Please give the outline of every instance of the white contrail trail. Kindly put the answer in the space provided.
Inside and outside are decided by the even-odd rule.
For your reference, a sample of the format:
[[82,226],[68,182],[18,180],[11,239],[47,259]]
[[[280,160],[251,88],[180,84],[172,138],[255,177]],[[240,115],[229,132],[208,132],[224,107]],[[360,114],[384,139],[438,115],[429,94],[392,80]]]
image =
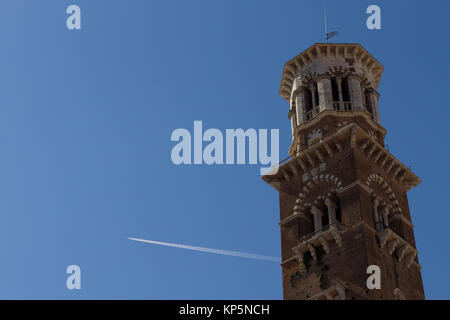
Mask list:
[[233,256],[252,259],[262,260],[267,261],[280,262],[280,258],[269,256],[260,255],[248,253],[234,251],[217,249],[194,246],[178,244],[163,242],[148,240],[136,238],[128,237],[129,240],[147,243],[165,246],[178,248],[197,251],[205,252],[224,255]]

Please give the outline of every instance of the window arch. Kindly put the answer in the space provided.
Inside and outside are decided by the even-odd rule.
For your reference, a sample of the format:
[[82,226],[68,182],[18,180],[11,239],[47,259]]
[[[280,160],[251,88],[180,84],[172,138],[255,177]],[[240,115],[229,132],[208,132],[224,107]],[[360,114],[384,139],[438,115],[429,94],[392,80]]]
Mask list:
[[342,85],[341,83],[342,89],[342,97],[344,102],[349,102],[351,101],[350,97],[349,82],[347,77],[344,77],[342,80]]
[[340,100],[339,97],[339,93],[338,84],[336,78],[332,78],[331,81],[332,92],[332,96],[333,102],[338,102]]

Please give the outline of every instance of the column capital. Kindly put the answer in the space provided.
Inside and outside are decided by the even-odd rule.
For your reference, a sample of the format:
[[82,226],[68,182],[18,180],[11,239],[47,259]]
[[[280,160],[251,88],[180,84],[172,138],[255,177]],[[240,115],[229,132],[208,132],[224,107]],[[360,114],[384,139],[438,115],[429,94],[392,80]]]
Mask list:
[[311,208],[311,212],[313,215],[317,215],[321,217],[322,217],[323,213],[321,210],[314,206],[312,207]]
[[298,88],[295,91],[295,96],[302,95],[303,95],[305,94],[305,90],[308,89],[304,86],[302,86]]
[[351,73],[353,74],[348,74],[347,77],[349,80],[352,79],[356,79],[360,81],[361,81],[361,76],[357,74]]
[[327,198],[325,201],[325,205],[327,206],[329,219],[329,224],[331,225],[335,223],[336,221],[336,212],[337,206],[331,199]]
[[379,204],[379,202],[378,198],[375,198],[373,202],[373,208],[378,208]]
[[309,89],[308,88],[304,86],[299,86],[301,87],[296,88],[294,92],[293,90],[293,96],[295,99],[298,95],[302,94],[305,94],[305,90]]
[[327,198],[325,201],[325,205],[330,208],[336,208],[337,206],[338,205],[334,203],[331,199]]
[[326,74],[323,74],[317,77],[317,82],[324,80],[331,80],[331,78],[329,74],[325,73]]

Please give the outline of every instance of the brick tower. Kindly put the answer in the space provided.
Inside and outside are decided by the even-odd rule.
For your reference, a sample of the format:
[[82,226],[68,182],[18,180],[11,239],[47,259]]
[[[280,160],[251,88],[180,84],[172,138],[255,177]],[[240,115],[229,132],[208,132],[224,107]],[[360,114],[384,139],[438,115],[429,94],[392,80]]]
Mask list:
[[[289,151],[290,157],[280,164],[278,171],[262,178],[279,192],[282,257],[283,295],[285,299],[425,299],[406,192],[422,181],[386,149],[384,143],[386,131],[380,124],[377,89],[384,67],[359,44],[318,43],[312,46],[285,64],[279,94],[290,103],[289,116],[292,128],[292,144]],[[366,269],[371,265],[378,265],[381,271],[381,289],[368,289],[366,283],[369,276]]]

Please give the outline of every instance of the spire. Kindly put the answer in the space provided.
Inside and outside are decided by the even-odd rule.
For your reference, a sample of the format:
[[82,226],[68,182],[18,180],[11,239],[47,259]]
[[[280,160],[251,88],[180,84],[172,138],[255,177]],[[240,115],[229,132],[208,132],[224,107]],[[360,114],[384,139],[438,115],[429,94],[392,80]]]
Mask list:
[[338,34],[338,31],[333,31],[329,33],[327,32],[327,28],[326,11],[326,7],[324,10],[324,19],[325,35],[326,43],[328,43],[328,40],[334,36]]

